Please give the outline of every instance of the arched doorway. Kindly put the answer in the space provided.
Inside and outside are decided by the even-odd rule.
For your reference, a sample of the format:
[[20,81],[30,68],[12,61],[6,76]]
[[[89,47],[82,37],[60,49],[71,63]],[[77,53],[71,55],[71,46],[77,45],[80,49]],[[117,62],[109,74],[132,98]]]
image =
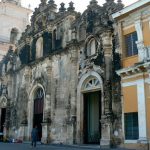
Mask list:
[[91,144],[99,144],[102,134],[101,124],[100,122],[103,111],[103,83],[101,78],[99,74],[93,71],[92,71],[82,76],[78,85],[77,100],[77,131],[78,129],[77,137],[77,141],[78,143]]
[[99,142],[101,135],[101,127],[100,123],[101,115],[101,97],[100,86],[99,88],[100,83],[98,79],[95,77],[91,76],[90,78],[86,80],[82,87],[83,98],[84,116],[83,128],[84,136],[84,143],[87,144],[94,144],[99,143]]
[[38,88],[35,92],[34,97],[34,103],[33,108],[34,106],[33,113],[33,127],[37,127],[38,131],[38,141],[41,141],[42,135],[42,130],[43,114],[44,98],[44,92],[42,88]]

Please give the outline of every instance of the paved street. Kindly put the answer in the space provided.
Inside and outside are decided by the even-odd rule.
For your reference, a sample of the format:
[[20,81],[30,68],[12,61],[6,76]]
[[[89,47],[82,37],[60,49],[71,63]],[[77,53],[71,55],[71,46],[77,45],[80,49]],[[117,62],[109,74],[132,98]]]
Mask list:
[[[84,149],[93,150],[99,150],[101,149],[97,146],[72,146],[56,145],[42,145],[38,144],[36,148],[32,148],[31,149],[30,144],[25,144],[9,143],[0,143],[0,150],[28,150],[32,149],[45,150],[86,150]],[[126,150],[124,149],[114,149],[117,150]]]

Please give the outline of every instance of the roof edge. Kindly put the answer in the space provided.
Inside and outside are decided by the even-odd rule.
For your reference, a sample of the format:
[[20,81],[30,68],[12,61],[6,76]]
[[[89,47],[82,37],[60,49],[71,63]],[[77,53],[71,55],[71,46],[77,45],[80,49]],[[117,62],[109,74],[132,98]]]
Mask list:
[[138,8],[150,2],[150,0],[140,0],[132,4],[117,12],[113,14],[112,15],[113,19],[114,19],[126,14],[127,13],[128,13],[133,10]]

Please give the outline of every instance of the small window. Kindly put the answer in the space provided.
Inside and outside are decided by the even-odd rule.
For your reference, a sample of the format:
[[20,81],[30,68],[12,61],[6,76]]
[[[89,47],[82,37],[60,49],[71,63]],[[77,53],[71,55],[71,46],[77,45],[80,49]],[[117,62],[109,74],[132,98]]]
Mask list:
[[92,38],[87,45],[87,56],[91,56],[95,54],[96,52],[96,43],[94,38]]
[[125,139],[128,140],[137,140],[139,138],[139,134],[138,119],[138,113],[137,112],[135,113],[126,113],[125,116],[125,121],[124,119],[125,123]]
[[127,57],[135,55],[139,54],[138,53],[138,49],[137,48],[136,41],[138,40],[137,37],[137,33],[135,32],[132,33],[125,36],[125,41],[126,51],[126,55]]

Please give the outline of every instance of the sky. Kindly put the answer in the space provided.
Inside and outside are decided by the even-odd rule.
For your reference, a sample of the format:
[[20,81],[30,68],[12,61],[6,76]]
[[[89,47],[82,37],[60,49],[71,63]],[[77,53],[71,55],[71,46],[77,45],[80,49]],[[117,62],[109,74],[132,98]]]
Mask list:
[[[76,11],[82,12],[86,9],[89,4],[89,1],[92,1],[90,0],[55,0],[55,4],[57,4],[58,8],[60,7],[60,3],[63,2],[67,5],[65,5],[67,9],[68,6],[68,4],[70,1],[74,2],[74,4]],[[36,6],[37,8],[40,2],[40,0],[22,0],[22,6],[27,7],[27,9],[29,5],[32,7],[30,7],[33,11]],[[127,6],[139,0],[122,0],[122,1],[125,5],[126,6]],[[101,5],[104,3],[105,3],[106,0],[97,0],[100,6]],[[118,0],[114,0],[116,1]]]

